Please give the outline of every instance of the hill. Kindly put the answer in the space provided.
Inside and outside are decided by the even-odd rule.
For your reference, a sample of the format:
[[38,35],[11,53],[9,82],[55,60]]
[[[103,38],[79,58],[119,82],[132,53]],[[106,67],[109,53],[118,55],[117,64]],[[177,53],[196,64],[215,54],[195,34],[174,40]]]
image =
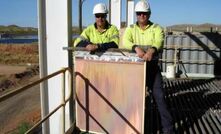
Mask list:
[[36,34],[38,33],[38,29],[37,28],[29,27],[22,27],[15,25],[10,25],[6,26],[0,25],[0,33],[5,33],[13,35],[14,34],[18,35],[31,34]]
[[[9,26],[0,25],[0,34],[3,33],[9,34],[12,35],[27,35],[38,34],[38,28],[28,27],[22,27],[15,25],[7,25]],[[77,26],[73,26],[72,28],[72,32],[78,34],[80,33],[79,28]],[[83,29],[85,28],[84,26]]]

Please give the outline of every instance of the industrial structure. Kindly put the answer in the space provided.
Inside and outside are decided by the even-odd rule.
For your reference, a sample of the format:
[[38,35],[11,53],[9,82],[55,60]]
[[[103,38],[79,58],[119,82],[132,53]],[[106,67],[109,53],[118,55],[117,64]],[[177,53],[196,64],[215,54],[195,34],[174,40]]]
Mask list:
[[[109,122],[108,128],[105,127],[109,118],[105,119],[103,124],[91,115],[94,105],[98,105],[99,101],[94,104],[89,102],[91,92],[85,92],[80,97],[81,92],[73,87],[89,87],[84,89],[93,90],[97,95],[91,97],[100,97],[102,102],[108,105],[109,111],[113,110],[115,116],[120,117],[121,125],[125,127],[123,132],[140,133],[148,132],[149,133],[160,133],[159,116],[156,110],[157,108],[151,94],[151,92],[145,101],[145,86],[141,87],[139,102],[143,105],[138,108],[124,109],[115,105],[113,98],[109,98],[91,85],[92,79],[96,79],[100,80],[100,77],[95,77],[86,71],[85,76],[81,71],[85,69],[81,66],[90,66],[96,69],[95,65],[105,61],[106,64],[121,64],[126,61],[130,63],[128,67],[135,64],[144,65],[135,55],[128,55],[118,51],[117,55],[108,52],[103,55],[108,57],[102,59],[102,56],[92,56],[87,53],[81,52],[77,54],[71,49],[63,49],[72,47],[72,15],[71,0],[62,1],[60,0],[38,0],[39,26],[39,34],[40,76],[41,80],[37,82],[41,84],[41,105],[42,121],[34,127],[36,127],[42,124],[42,134],[78,133],[80,128],[81,131],[103,133],[115,133],[120,132],[114,129],[122,129],[114,122]],[[169,105],[170,110],[174,119],[174,125],[176,133],[194,133],[198,134],[203,133],[208,133],[213,134],[221,133],[221,82],[218,76],[220,76],[221,60],[220,61],[221,53],[221,35],[218,33],[192,33],[188,32],[177,35],[172,35],[166,34],[164,47],[160,62],[163,75],[166,76],[164,80],[164,88],[166,93],[165,97]],[[110,7],[116,10],[110,10],[110,21],[120,29],[121,27],[121,0],[110,0]],[[127,25],[134,23],[134,0],[127,0]],[[147,126],[143,125],[144,115],[145,111],[145,118],[148,118]],[[84,60],[90,61],[93,66],[87,64]],[[139,123],[133,120],[135,117],[139,118]],[[106,84],[111,84],[108,78],[106,78]],[[77,61],[73,62],[73,57],[78,57]],[[200,80],[193,80],[192,77],[201,78]],[[4,100],[9,97],[3,96],[0,100]],[[139,103],[130,101],[133,106]],[[139,110],[128,114],[128,111],[138,110]],[[134,97],[132,90],[129,95]],[[82,105],[78,102],[85,102],[85,105]],[[150,107],[144,108],[144,103]],[[133,116],[136,112],[141,115]],[[131,100],[128,96],[124,100]],[[141,73],[143,68],[138,67]],[[28,86],[21,90],[27,90]],[[120,92],[122,96],[126,92]],[[65,75],[68,71],[69,77]],[[105,86],[98,83],[100,87]],[[87,72],[89,76],[85,78]],[[125,77],[130,79],[125,73]],[[81,100],[76,100],[78,96]],[[184,77],[189,79],[180,79]],[[63,91],[59,90],[61,86]],[[79,82],[75,85],[75,81]],[[132,119],[128,119],[129,115]],[[99,124],[93,127],[94,124]],[[201,79],[206,77],[208,79]],[[106,115],[97,117],[104,117]],[[94,60],[96,63],[94,66]],[[32,131],[28,131],[30,134]]]

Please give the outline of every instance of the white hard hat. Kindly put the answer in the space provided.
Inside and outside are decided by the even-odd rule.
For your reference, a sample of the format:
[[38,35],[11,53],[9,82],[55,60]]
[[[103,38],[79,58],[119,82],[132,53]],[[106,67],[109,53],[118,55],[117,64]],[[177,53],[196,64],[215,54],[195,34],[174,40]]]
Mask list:
[[93,14],[103,13],[107,14],[105,13],[109,13],[108,12],[106,5],[102,3],[99,3],[95,5],[93,10]]
[[137,4],[135,6],[135,12],[150,12],[151,11],[149,3],[145,1],[141,1],[137,2]]

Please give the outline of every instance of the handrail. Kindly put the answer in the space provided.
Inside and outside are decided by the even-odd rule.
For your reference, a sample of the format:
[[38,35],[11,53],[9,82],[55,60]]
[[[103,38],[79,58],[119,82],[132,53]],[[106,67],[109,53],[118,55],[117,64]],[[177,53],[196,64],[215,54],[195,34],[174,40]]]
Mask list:
[[68,69],[70,68],[65,68],[63,69],[62,69],[47,76],[40,79],[25,86],[9,92],[1,96],[0,97],[0,102],[1,102],[17,94],[30,88],[31,87],[32,87],[44,81],[57,75],[67,70]]
[[[63,116],[62,125],[62,130],[64,134],[65,132],[65,107],[66,103],[70,100],[72,90],[71,89],[71,73],[71,69],[67,67],[65,68],[64,68],[47,76],[40,79],[25,86],[15,90],[9,92],[1,96],[0,97],[0,102],[4,101],[9,98],[32,87],[37,85],[44,81],[49,79],[62,73],[62,97],[61,104],[59,105],[46,116],[41,120],[25,133],[25,134],[29,134],[30,133],[37,127],[45,121],[58,110],[62,107],[63,107],[62,112]],[[65,72],[68,71],[68,76],[69,84],[68,88],[69,90],[67,98],[65,98]]]

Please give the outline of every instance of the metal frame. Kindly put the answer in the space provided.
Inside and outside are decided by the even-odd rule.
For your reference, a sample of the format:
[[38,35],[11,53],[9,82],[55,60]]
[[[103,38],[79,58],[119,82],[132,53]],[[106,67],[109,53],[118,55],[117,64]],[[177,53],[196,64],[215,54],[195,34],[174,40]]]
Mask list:
[[[62,74],[62,81],[61,79],[62,87],[61,85],[62,93],[62,99],[60,105],[59,105],[47,115],[40,121],[36,124],[30,129],[25,134],[32,133],[34,129],[44,122],[57,111],[61,108],[62,108],[62,124],[61,129],[62,127],[62,132],[65,133],[65,106],[67,102],[71,99],[72,92],[71,88],[72,82],[72,77],[71,79],[72,75],[73,77],[71,69],[67,67],[68,68],[64,68],[45,77],[42,78],[32,83],[18,89],[12,91],[1,96],[0,97],[0,102],[7,100],[7,99],[16,95],[31,88],[32,87],[58,75],[61,74]],[[69,81],[68,92],[69,90],[67,98],[65,98],[65,80],[66,74],[65,74],[68,70],[68,83]],[[71,112],[73,112],[72,110]]]

